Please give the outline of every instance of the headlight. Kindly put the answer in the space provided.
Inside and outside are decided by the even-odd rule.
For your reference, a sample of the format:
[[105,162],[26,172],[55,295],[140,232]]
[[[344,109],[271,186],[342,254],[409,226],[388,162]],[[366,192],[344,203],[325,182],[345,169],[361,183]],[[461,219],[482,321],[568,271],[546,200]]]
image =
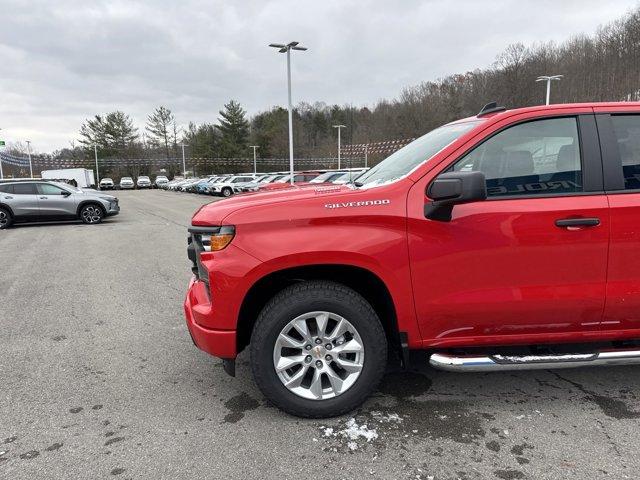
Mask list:
[[235,227],[231,226],[223,226],[221,227],[191,227],[189,229],[194,241],[199,248],[197,250],[208,252],[219,251],[225,249],[235,236]]

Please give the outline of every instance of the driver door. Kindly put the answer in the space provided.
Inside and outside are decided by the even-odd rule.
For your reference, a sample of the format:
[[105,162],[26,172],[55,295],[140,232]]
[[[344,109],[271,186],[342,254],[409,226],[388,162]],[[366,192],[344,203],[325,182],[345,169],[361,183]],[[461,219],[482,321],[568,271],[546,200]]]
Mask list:
[[[601,173],[592,167],[600,160],[593,115],[540,119],[505,127],[441,171],[482,171],[486,176],[488,200],[454,206],[451,221],[428,220],[420,209],[409,208],[408,240],[416,310],[423,339],[431,346],[531,343],[568,340],[580,337],[584,332],[597,331],[603,316],[609,235],[609,207],[601,186]],[[409,196],[410,203],[429,202],[425,195],[429,179],[415,184]],[[566,226],[566,219],[597,219],[599,224],[592,226]]]
[[37,183],[40,216],[44,218],[52,218],[75,217],[77,208],[77,201],[74,195],[67,191],[55,185],[41,183]]

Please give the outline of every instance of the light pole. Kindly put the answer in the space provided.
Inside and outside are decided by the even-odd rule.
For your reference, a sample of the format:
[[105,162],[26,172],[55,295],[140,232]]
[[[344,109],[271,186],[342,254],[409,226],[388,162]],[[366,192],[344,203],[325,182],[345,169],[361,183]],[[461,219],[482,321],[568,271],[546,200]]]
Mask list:
[[2,159],[0,156],[0,179],[3,179],[4,178],[3,173],[2,163]]
[[34,178],[33,175],[32,165],[31,152],[30,145],[31,141],[30,140],[26,140],[28,151],[29,162],[30,168],[30,178]]
[[96,179],[97,184],[96,184],[99,189],[99,187],[100,181],[98,165],[97,146],[98,145],[94,144],[94,151],[96,170],[96,175],[97,181]]
[[183,175],[186,179],[186,171],[185,154],[185,146],[189,146],[182,143],[181,142],[182,152],[183,171]]
[[540,82],[545,81],[547,82],[546,87],[546,105],[550,105],[550,100],[551,82],[554,81],[560,81],[563,77],[563,75],[555,75],[551,76],[539,76],[536,80],[536,82]]
[[347,126],[341,124],[339,125],[334,125],[333,128],[337,128],[338,130],[338,169],[342,168],[341,167],[341,129],[346,127]]
[[368,146],[369,145],[365,144],[364,151],[364,167],[367,168],[368,166]]
[[260,148],[258,147],[260,146],[253,145],[249,147],[253,149],[253,154],[254,172],[254,176],[257,172],[257,168],[256,155],[256,149]]
[[289,142],[290,171],[291,183],[292,185],[294,181],[293,140],[292,123],[292,111],[291,88],[291,78],[290,55],[290,51],[293,50],[306,51],[307,47],[298,46],[300,42],[291,42],[285,45],[283,44],[274,44],[276,43],[269,44],[270,47],[277,48],[279,53],[286,53],[287,58],[288,102],[288,120]]

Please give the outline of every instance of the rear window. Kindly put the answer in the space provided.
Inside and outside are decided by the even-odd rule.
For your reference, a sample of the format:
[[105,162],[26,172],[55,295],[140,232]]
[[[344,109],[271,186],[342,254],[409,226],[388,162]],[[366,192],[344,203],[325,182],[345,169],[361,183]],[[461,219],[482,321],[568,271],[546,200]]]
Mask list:
[[640,115],[613,115],[611,118],[615,135],[618,145],[622,166],[626,190],[636,190],[640,189]]
[[34,183],[15,183],[14,186],[13,193],[16,194],[30,195],[34,195],[38,192],[36,192],[36,187]]

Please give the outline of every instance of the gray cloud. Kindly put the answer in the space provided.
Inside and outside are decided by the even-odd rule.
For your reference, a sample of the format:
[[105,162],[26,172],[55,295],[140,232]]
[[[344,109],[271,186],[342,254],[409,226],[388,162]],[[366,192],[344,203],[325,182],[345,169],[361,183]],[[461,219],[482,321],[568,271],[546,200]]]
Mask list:
[[214,121],[221,106],[232,97],[240,101],[251,114],[286,101],[284,58],[266,44],[297,40],[309,47],[309,51],[293,56],[294,101],[371,104],[382,98],[395,98],[404,87],[450,74],[488,66],[509,43],[520,42],[561,41],[579,33],[593,33],[600,24],[616,19],[637,4],[636,0],[608,2],[597,0],[496,0],[418,1],[328,0],[317,2],[296,0],[235,2],[184,0],[180,2],[158,1],[149,2],[115,1],[92,2],[64,0],[35,2],[3,0],[0,32],[0,125],[3,139],[14,141],[30,138],[36,150],[45,151],[69,145],[86,117],[120,108],[133,116],[141,127],[151,109],[162,103],[172,109],[180,123]]

